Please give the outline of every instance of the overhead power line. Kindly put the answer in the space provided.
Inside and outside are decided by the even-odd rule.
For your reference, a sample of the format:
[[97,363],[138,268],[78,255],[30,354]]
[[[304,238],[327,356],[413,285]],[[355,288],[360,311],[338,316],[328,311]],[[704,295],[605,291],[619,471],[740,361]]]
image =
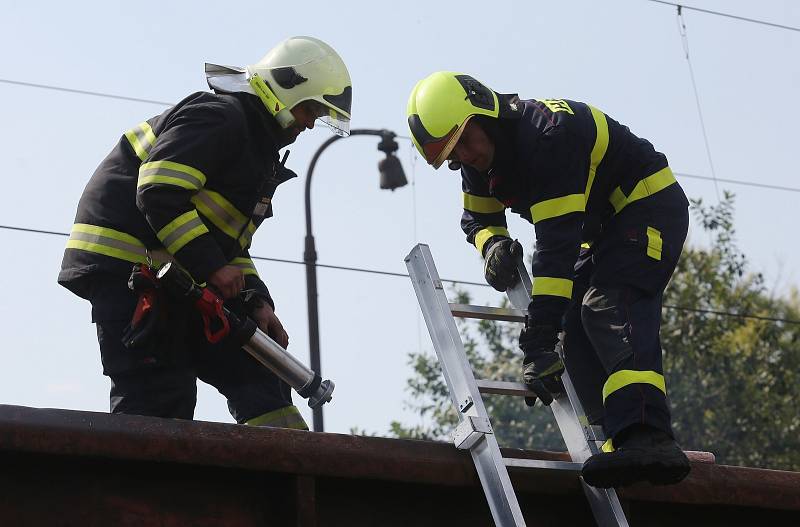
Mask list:
[[[409,278],[409,274],[379,270],[317,263],[317,267],[381,275],[397,277]],[[69,237],[69,233],[5,225],[0,225],[1,229],[30,233],[54,235],[65,237]],[[282,263],[302,265],[306,265],[304,261],[250,255],[250,259]],[[484,287],[489,287],[489,284],[457,279],[440,278],[442,281],[455,284],[460,284]]]
[[[9,84],[68,92],[123,100],[140,102],[170,106],[172,103],[167,102],[123,96],[68,88],[4,79],[0,79],[0,83],[5,83]],[[688,178],[698,179],[712,181],[724,182],[738,185],[794,192],[800,192],[800,188],[796,188],[748,181],[717,178],[692,174],[675,172],[675,175]],[[412,137],[399,135],[396,138],[406,139],[410,141]]]
[[660,0],[647,0],[651,2],[662,4],[705,13],[753,23],[791,31],[800,32],[800,28],[778,24],[761,20],[753,19],[721,12],[714,11]]
[[711,177],[677,172],[673,172],[676,176],[688,178],[729,183],[733,184],[763,188],[777,190],[792,192],[800,192],[800,188],[782,186],[763,183],[750,182],[745,181]]
[[[664,308],[676,310],[739,318],[800,325],[800,320],[787,319],[776,317],[768,317],[743,313],[736,313],[717,310],[670,305],[664,304]],[[387,271],[354,267],[325,264],[316,264],[318,267],[355,272],[406,278],[410,278],[409,274]],[[69,233],[5,225],[0,225],[0,229],[32,233],[54,235],[68,237]],[[266,257],[251,255],[250,259],[298,265],[306,265],[304,261]],[[489,284],[457,279],[440,278],[443,282],[484,287],[490,287]]]
[[710,147],[703,116],[701,104],[689,51],[688,35],[684,19],[682,13],[682,6],[677,6],[677,15],[678,29],[681,37],[684,51],[688,66],[696,103],[703,138],[716,193],[717,201],[720,201],[720,195]]
[[8,84],[65,92],[122,100],[160,105],[165,106],[172,106],[174,103],[141,98],[131,97],[106,93],[75,89],[49,85],[26,82],[8,79],[0,79],[0,82]]

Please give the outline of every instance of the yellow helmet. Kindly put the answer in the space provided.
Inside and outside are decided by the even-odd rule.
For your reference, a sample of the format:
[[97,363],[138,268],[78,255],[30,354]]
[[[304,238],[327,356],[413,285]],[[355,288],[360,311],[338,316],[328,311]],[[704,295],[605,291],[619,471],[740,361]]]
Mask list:
[[497,94],[479,81],[468,75],[454,72],[441,71],[432,74],[418,82],[411,93],[407,106],[408,122],[414,144],[427,162],[435,168],[439,168],[448,157],[458,141],[468,121],[477,114],[495,118],[500,116],[500,102]]

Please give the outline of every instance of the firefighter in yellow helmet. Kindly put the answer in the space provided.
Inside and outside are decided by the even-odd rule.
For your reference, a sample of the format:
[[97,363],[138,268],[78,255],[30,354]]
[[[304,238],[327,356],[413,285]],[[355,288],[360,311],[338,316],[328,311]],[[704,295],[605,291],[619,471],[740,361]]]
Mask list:
[[[514,283],[516,265],[523,249],[507,230],[505,211],[509,209],[534,225],[536,242],[532,265],[533,287],[527,322],[518,339],[523,355],[522,378],[544,404],[551,404],[554,393],[561,391],[560,376],[566,364],[590,423],[602,424],[610,440],[603,452],[586,460],[581,473],[588,484],[606,488],[642,481],[668,485],[682,480],[690,470],[689,462],[674,440],[663,372],[659,334],[662,294],[678,261],[688,229],[688,201],[669,168],[665,156],[621,124],[589,104],[563,99],[521,100],[515,95],[500,95],[469,75],[446,71],[434,73],[416,84],[408,101],[408,120],[414,143],[429,164],[438,169],[443,163],[461,172],[464,208],[461,224],[469,242],[483,255],[486,281],[501,292]],[[561,331],[564,335],[563,358],[555,351]]]
[[81,198],[58,278],[60,284],[92,303],[92,318],[96,325],[104,374],[111,378],[111,412],[191,419],[195,408],[197,377],[214,386],[227,398],[230,411],[237,422],[257,425],[307,428],[291,398],[289,386],[229,341],[212,346],[205,338],[200,314],[176,299],[164,296],[142,263],[175,261],[199,283],[206,282],[225,298],[230,310],[251,316],[258,326],[285,348],[289,338],[276,314],[273,300],[248,253],[251,239],[261,222],[272,216],[276,187],[294,177],[278,153],[319,119],[339,134],[348,134],[351,104],[351,83],[347,67],[333,48],[316,38],[301,36],[279,42],[260,62],[241,68],[206,64],[206,79],[213,92],[195,92],[171,108],[127,130],[90,179]]

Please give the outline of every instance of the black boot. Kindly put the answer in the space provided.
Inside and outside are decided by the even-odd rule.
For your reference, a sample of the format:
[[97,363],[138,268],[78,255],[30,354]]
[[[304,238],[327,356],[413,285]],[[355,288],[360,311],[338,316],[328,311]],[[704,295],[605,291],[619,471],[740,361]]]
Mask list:
[[678,483],[687,476],[691,468],[687,457],[673,439],[663,431],[646,425],[636,424],[625,429],[616,436],[614,442],[615,451],[608,453],[600,453],[592,456],[583,464],[582,475],[585,482],[591,486],[603,488],[620,487],[643,481],[658,485],[666,485]]

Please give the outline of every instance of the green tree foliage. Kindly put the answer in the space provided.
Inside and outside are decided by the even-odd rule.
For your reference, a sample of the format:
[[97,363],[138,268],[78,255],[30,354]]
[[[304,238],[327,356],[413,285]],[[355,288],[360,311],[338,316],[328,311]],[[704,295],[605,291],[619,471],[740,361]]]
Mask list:
[[[800,299],[795,291],[776,296],[767,291],[762,275],[748,271],[746,258],[736,247],[733,220],[733,196],[728,194],[717,206],[706,206],[699,200],[693,202],[693,212],[711,239],[709,247],[687,246],[665,295],[661,334],[668,391],[672,405],[674,431],[685,449],[713,451],[719,463],[800,470],[800,413],[796,407],[800,398],[800,324],[755,318],[800,320]],[[458,421],[436,359],[432,353],[410,353],[414,374],[408,381],[409,406],[420,413],[424,423],[411,426],[391,422],[391,435],[398,437],[446,440]],[[488,395],[485,399],[500,445],[521,448],[564,450],[564,446],[550,412],[539,405],[530,410],[519,398]],[[460,324],[466,352],[478,379],[518,380],[521,358],[516,346],[518,325],[481,321]],[[457,290],[455,302],[469,303],[468,295]],[[742,316],[722,315],[714,312],[734,313]]]
[[776,296],[767,291],[761,274],[748,273],[746,258],[736,249],[733,222],[733,197],[727,195],[717,207],[704,207],[700,200],[692,202],[696,217],[713,238],[710,248],[705,250],[694,248],[685,251],[665,296],[665,305],[690,307],[699,311],[664,309],[662,317],[662,342],[669,394],[674,412],[673,423],[677,436],[686,449],[713,451],[721,463],[800,470],[800,413],[797,406],[800,394],[800,325],[753,318],[716,315],[698,310],[718,311],[776,319],[800,321],[800,305],[796,291]]

